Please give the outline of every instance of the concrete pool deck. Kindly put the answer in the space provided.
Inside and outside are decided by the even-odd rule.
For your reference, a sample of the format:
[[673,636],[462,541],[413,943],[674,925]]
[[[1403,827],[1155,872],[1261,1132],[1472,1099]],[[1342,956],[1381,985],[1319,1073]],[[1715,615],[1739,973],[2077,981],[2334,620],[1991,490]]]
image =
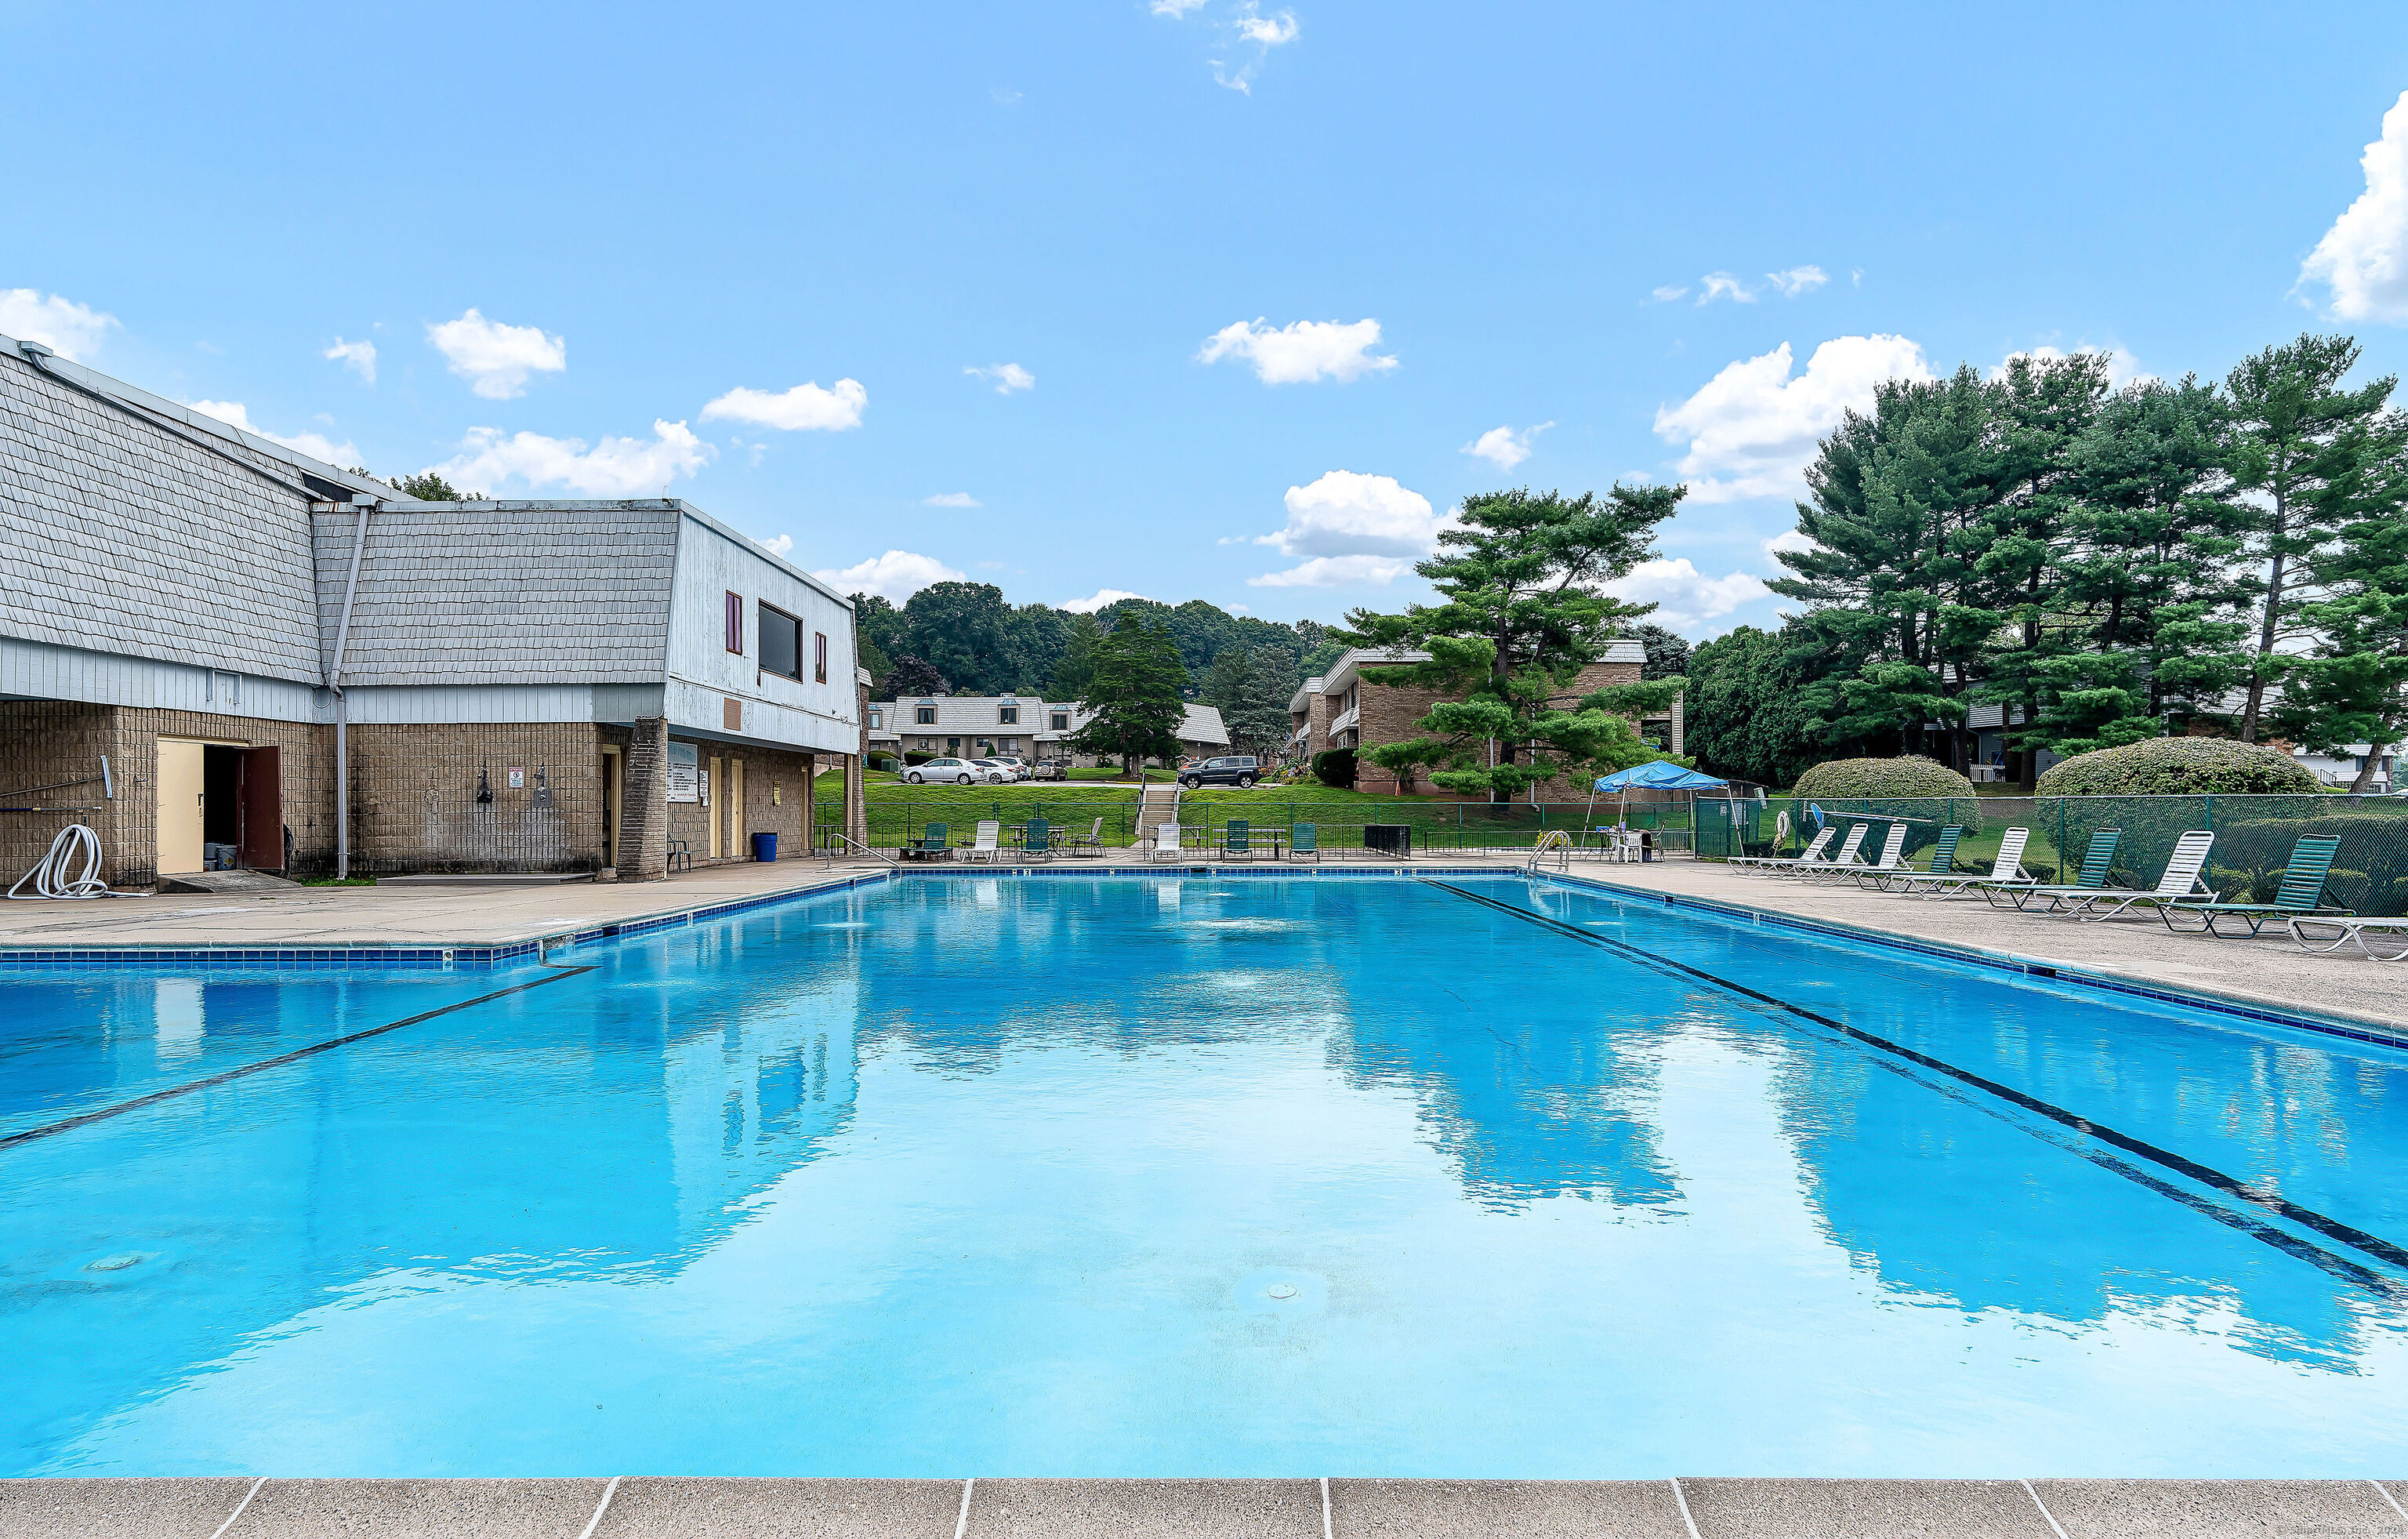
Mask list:
[[335,1535],[495,1539],[2279,1539],[2408,1535],[2408,1481],[1698,1479],[1636,1481],[1278,1480],[846,1480],[668,1477],[457,1480],[336,1480],[220,1478],[0,1480],[0,1539],[330,1539]]
[[[66,949],[87,956],[121,950],[519,946],[782,897],[897,870],[883,860],[810,860],[711,866],[662,882],[534,887],[322,887],[264,896],[167,895],[77,902],[12,903],[0,908],[0,956]],[[2348,955],[2307,955],[2278,930],[2243,941],[2172,934],[2152,915],[2096,924],[1996,908],[1978,899],[1935,900],[1746,874],[1714,863],[1680,859],[1640,865],[1574,860],[1566,875],[1673,898],[1777,914],[2156,987],[2195,991],[2250,1004],[2408,1030],[2408,968]],[[1522,855],[1442,852],[1408,860],[1332,858],[1316,869],[1331,871],[1523,870]],[[1114,851],[1104,860],[1067,860],[1035,870],[1171,871],[1211,863],[1202,856],[1181,865],[1141,864],[1127,852]],[[901,876],[1009,873],[1017,867],[902,866]],[[1264,861],[1225,870],[1315,870]]]

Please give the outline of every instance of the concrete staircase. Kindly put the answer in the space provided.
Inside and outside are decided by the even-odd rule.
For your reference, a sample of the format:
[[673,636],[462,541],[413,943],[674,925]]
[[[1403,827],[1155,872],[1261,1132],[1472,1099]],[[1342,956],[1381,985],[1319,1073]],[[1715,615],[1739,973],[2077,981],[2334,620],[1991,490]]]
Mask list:
[[1148,783],[1142,787],[1134,840],[1135,847],[1152,849],[1156,830],[1163,823],[1178,822],[1181,787],[1174,783]]

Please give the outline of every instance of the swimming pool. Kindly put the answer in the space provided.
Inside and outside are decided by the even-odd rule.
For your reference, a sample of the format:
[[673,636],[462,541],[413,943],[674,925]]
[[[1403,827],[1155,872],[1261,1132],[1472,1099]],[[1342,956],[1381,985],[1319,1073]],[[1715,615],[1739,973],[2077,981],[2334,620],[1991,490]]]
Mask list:
[[1093,1475],[2396,1474],[2408,1437],[2408,1053],[1520,877],[913,876],[498,969],[285,973],[154,966],[0,974],[0,1322],[12,1391],[0,1402],[0,1474]]

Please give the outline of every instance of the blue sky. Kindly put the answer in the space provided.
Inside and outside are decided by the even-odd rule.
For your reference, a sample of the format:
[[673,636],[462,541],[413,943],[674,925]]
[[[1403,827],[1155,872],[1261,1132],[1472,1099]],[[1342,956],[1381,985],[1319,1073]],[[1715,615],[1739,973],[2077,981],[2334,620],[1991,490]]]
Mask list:
[[2117,350],[2121,371],[2211,372],[2307,326],[2347,326],[2385,372],[2408,355],[2407,6],[1858,7],[1835,17],[1785,7],[1427,6],[1221,0],[939,7],[102,7],[0,0],[9,198],[0,242],[0,330],[48,337],[100,369],[389,474],[434,466],[494,495],[683,496],[817,569],[897,596],[942,572],[997,582],[1013,601],[1199,597],[1281,620],[1398,606],[1426,590],[1406,568],[1462,495],[1510,483],[1582,490],[1641,475],[1700,485],[1635,590],[1693,636],[1772,616],[1759,587],[1812,436],[1883,376],[2044,347]]

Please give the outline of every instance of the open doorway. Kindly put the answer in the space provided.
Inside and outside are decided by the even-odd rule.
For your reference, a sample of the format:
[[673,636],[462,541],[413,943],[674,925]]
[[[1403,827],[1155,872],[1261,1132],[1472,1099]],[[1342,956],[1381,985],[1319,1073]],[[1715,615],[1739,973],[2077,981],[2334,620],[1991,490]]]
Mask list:
[[163,738],[158,741],[156,870],[163,875],[179,875],[236,866],[279,871],[286,867],[281,813],[280,749]]

